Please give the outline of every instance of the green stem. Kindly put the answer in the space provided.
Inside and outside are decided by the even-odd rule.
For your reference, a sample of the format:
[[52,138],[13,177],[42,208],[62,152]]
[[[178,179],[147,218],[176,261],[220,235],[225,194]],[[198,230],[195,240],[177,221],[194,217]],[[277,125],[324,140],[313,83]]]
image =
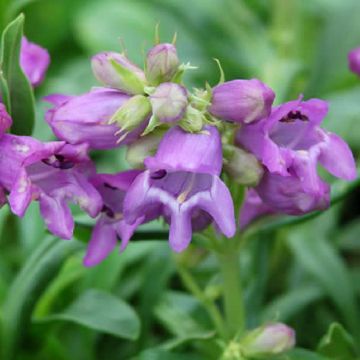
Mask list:
[[232,338],[236,334],[240,335],[245,329],[245,311],[243,295],[240,276],[239,261],[239,254],[233,243],[226,250],[224,253],[218,255],[218,259],[220,264],[223,280],[223,293],[225,313],[228,337]]
[[195,281],[191,274],[184,266],[178,265],[178,272],[184,285],[187,289],[189,291],[202,303],[204,307],[211,319],[219,335],[224,338],[226,337],[226,332],[224,324],[223,319],[217,307],[213,301],[206,296],[198,285]]

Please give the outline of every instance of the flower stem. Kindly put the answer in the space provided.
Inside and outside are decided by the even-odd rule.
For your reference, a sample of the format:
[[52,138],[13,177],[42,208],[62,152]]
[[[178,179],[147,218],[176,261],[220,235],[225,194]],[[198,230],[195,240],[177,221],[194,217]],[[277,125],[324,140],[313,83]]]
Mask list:
[[245,329],[245,311],[243,295],[240,276],[239,261],[239,254],[232,242],[231,246],[228,246],[224,253],[218,254],[218,259],[220,264],[223,281],[223,293],[225,313],[227,329],[227,334],[230,338],[237,334],[241,335],[241,334]]
[[224,324],[223,319],[217,307],[213,301],[206,296],[199,286],[195,281],[191,274],[184,266],[178,265],[177,269],[183,283],[187,290],[191,292],[194,296],[196,298],[202,303],[204,307],[211,319],[219,335],[224,338],[226,337],[226,332]]

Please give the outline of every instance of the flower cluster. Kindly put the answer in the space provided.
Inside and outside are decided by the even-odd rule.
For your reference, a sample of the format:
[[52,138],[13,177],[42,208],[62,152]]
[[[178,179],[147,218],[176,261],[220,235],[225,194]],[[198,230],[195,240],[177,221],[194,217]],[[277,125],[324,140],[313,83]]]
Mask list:
[[[10,135],[5,133],[11,125],[11,118],[0,104],[1,146],[0,168],[1,204],[7,202],[15,215],[23,216],[31,201],[37,200],[47,228],[54,234],[67,240],[73,236],[74,222],[68,202],[77,204],[92,217],[97,218],[84,261],[85,266],[92,266],[102,261],[116,246],[120,238],[122,251],[139,225],[161,217],[169,224],[169,240],[171,248],[178,253],[190,244],[193,231],[201,231],[213,223],[217,232],[229,238],[259,215],[274,213],[297,215],[329,207],[329,186],[319,175],[317,169],[320,164],[333,176],[352,181],[356,175],[355,163],[349,147],[342,139],[319,127],[328,110],[327,102],[317,99],[303,101],[303,97],[274,107],[275,94],[267,85],[256,79],[221,82],[212,88],[208,85],[203,89],[187,90],[181,78],[191,66],[180,62],[174,44],[156,44],[147,54],[144,70],[132,63],[123,53],[106,52],[95,55],[92,60],[92,68],[95,76],[102,85],[78,96],[53,94],[44,99],[53,105],[44,117],[59,141],[43,143],[31,137]],[[92,150],[110,149],[127,146],[127,159],[133,169],[111,174],[98,174],[89,154]],[[24,40],[21,61],[22,67],[34,86],[40,83],[48,63],[48,57],[45,51]],[[235,199],[230,189],[247,187],[246,197],[237,222],[233,203]]]

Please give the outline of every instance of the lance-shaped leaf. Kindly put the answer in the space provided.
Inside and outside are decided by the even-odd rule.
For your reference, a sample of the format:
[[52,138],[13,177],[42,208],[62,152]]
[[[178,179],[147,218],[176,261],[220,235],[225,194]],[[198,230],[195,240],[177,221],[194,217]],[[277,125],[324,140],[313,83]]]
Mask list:
[[27,78],[21,69],[19,61],[20,55],[21,41],[23,34],[24,15],[22,13],[12,22],[6,27],[2,35],[1,44],[0,67],[0,76],[1,90],[4,101],[8,111],[12,117],[13,121],[12,132],[21,135],[31,135],[34,124],[35,115],[33,90]]

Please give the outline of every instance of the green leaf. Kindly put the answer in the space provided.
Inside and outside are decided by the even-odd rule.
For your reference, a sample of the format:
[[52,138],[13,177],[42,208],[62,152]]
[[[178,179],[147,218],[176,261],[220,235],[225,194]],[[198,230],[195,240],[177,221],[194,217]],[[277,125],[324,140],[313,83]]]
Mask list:
[[62,264],[69,254],[79,250],[81,244],[74,241],[65,241],[54,238],[50,239],[46,238],[40,244],[25,264],[13,282],[3,306],[2,329],[2,341],[0,350],[2,355],[1,360],[9,360],[13,359],[16,353],[16,347],[21,337],[25,335],[25,329],[27,329],[33,309],[39,297],[52,279],[56,275]]
[[155,312],[156,316],[169,331],[178,338],[188,337],[192,335],[196,337],[200,334],[207,333],[209,330],[200,325],[192,315],[199,311],[201,307],[200,303],[196,299],[189,295],[176,292],[166,292],[157,306],[156,305]]
[[297,348],[284,355],[275,357],[273,357],[268,360],[329,360],[329,358],[318,354],[304,349]]
[[170,352],[164,349],[159,348],[155,348],[153,349],[149,349],[142,352],[137,359],[140,360],[194,360],[205,360],[204,358],[193,354],[185,353],[179,354],[181,353],[176,353]]
[[318,300],[324,296],[324,290],[313,284],[299,286],[295,289],[284,294],[273,300],[263,311],[262,317],[264,321],[271,321],[275,319],[283,322],[287,321],[297,314],[310,304]]
[[104,291],[93,289],[89,289],[81,295],[66,309],[63,312],[36,319],[37,322],[62,321],[69,321],[92,329],[98,331],[110,334],[119,337],[134,340],[138,338],[140,331],[140,321],[134,310],[126,303],[122,300]]
[[[27,78],[20,67],[19,60],[20,55],[21,41],[23,34],[24,15],[21,14],[12,22],[7,26],[2,35],[1,46],[0,69],[4,78],[1,80],[2,86],[2,92],[4,92],[7,108],[13,120],[12,132],[21,135],[31,135],[34,124],[35,114],[33,90]],[[4,90],[4,79],[6,82],[8,93]]]
[[355,291],[352,285],[350,275],[342,259],[331,245],[319,234],[314,238],[314,226],[304,226],[299,229],[291,231],[289,235],[289,244],[294,256],[308,273],[315,279],[333,301],[346,324],[356,337],[360,337],[359,318],[359,311],[356,305]]
[[323,355],[327,356],[332,359],[343,360],[356,360],[356,352],[354,346],[354,341],[352,338],[341,325],[337,323],[331,324],[327,333],[322,339],[318,347],[318,352]]

